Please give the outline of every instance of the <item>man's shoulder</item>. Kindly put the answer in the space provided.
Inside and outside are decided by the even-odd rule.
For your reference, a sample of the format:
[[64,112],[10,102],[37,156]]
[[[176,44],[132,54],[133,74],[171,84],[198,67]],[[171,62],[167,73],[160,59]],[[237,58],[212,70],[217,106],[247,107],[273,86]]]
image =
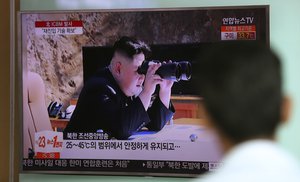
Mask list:
[[[300,177],[300,170],[298,162],[290,156],[290,154],[283,150],[279,145],[272,141],[264,140],[254,140],[252,141],[246,142],[239,145],[232,149],[230,153],[226,155],[222,161],[223,165],[217,170],[206,175],[200,176],[198,180],[195,180],[195,182],[199,181],[208,182],[214,182],[229,181],[233,182],[238,181],[251,182],[255,181],[258,182],[262,181],[263,182],[268,181],[277,182],[285,181],[285,179],[289,179],[289,181],[297,181]],[[282,170],[282,166],[284,166],[284,170]]]
[[115,94],[116,94],[118,89],[116,87],[110,80],[104,77],[94,77],[90,79],[85,83],[84,88],[90,90],[96,90],[110,93]]
[[87,80],[84,84],[85,87],[102,86],[104,87],[106,85],[110,83],[109,79],[105,77],[101,76],[98,76],[96,75]]
[[107,88],[107,84],[108,85],[111,87],[116,87],[116,83],[113,77],[107,68],[100,70],[92,76],[84,83],[84,87],[92,88],[94,87],[103,88]]

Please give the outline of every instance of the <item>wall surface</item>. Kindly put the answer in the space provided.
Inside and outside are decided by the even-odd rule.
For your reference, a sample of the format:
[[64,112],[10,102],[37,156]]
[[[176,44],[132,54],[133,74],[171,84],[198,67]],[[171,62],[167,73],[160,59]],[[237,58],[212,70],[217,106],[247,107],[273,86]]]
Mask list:
[[[296,156],[300,160],[300,146],[296,139],[300,137],[299,131],[300,127],[300,85],[298,80],[300,77],[300,73],[298,70],[300,67],[300,61],[298,60],[300,56],[300,22],[298,19],[300,15],[299,9],[300,5],[300,0],[286,0],[284,3],[279,0],[230,0],[226,1],[218,0],[213,1],[207,0],[191,0],[187,1],[177,0],[119,0],[112,1],[108,0],[100,0],[96,1],[86,0],[75,0],[71,1],[65,0],[50,0],[41,2],[40,0],[21,0],[21,10],[49,10],[72,9],[103,9],[126,8],[152,8],[181,7],[195,7],[218,6],[249,5],[270,5],[270,37],[271,47],[275,49],[283,61],[284,81],[284,89],[286,93],[292,97],[294,109],[289,123],[281,127],[277,135],[280,144]],[[33,182],[38,181],[49,182],[56,181],[69,182],[85,181],[89,182],[100,181],[176,181],[187,181],[190,179],[184,178],[143,177],[104,176],[93,176],[87,175],[81,176],[65,175],[20,174],[20,181],[25,182]],[[7,104],[9,103],[7,96],[9,93],[7,89],[3,90],[1,85],[1,132],[2,134],[3,128],[8,126],[8,110],[2,110],[3,102]],[[3,82],[5,87],[9,87],[8,82],[9,70],[8,55],[5,59],[2,55],[4,66],[1,66],[1,82]],[[8,33],[1,29],[1,40],[3,35]],[[1,51],[6,49],[1,43]],[[3,120],[6,121],[3,127]],[[1,23],[3,16],[1,14]],[[1,164],[3,160],[1,157]]]
[[9,120],[10,112],[10,102],[9,98],[10,94],[10,54],[10,38],[9,34],[10,28],[9,29],[10,24],[9,21],[10,21],[9,17],[10,13],[9,9],[10,1],[0,1],[0,20],[1,24],[0,33],[0,43],[1,41],[0,48],[1,61],[0,72],[0,84],[1,82],[0,90],[0,145],[4,147],[0,152],[0,181],[8,181],[9,177],[9,142],[10,124]]

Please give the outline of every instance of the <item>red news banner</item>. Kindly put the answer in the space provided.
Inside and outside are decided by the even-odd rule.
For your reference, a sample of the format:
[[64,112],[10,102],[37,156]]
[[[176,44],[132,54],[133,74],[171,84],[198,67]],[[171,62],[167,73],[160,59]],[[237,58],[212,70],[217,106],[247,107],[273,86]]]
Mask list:
[[243,17],[241,18],[224,18],[222,19],[221,34],[221,40],[256,40],[256,25],[254,25],[254,17]]
[[83,34],[83,25],[82,21],[36,21],[35,24],[35,31],[36,35],[76,35]]

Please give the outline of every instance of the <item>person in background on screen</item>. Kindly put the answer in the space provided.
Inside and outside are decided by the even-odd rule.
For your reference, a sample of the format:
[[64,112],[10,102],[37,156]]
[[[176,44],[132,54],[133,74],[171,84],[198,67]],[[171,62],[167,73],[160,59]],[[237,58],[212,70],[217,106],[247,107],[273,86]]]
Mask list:
[[[146,127],[150,130],[157,131],[161,130],[164,126],[172,117],[175,111],[173,106],[170,100],[173,81],[162,79],[159,75],[155,74],[156,70],[162,65],[159,63],[154,63],[150,65],[145,75],[138,73],[138,69],[151,51],[148,45],[142,41],[129,37],[122,37],[113,45],[114,52],[109,66],[97,73],[94,77],[90,78],[84,86],[81,92],[75,109],[69,123],[63,133],[78,132],[102,132],[108,134],[110,138],[123,139],[127,139],[135,132],[140,130],[141,128]],[[157,85],[159,85],[159,91],[157,98],[152,98]]]
[[208,127],[214,131],[218,137],[224,152],[224,157],[220,166],[215,172],[211,172],[199,177],[194,181],[209,182],[265,182],[300,181],[300,168],[297,160],[295,159],[276,143],[275,133],[279,125],[288,119],[290,108],[290,100],[282,93],[282,83],[281,64],[279,58],[274,54],[270,48],[262,44],[255,42],[226,42],[215,46],[200,57],[201,62],[199,65],[197,73],[193,73],[199,80],[199,84],[196,88],[204,99],[204,110]]

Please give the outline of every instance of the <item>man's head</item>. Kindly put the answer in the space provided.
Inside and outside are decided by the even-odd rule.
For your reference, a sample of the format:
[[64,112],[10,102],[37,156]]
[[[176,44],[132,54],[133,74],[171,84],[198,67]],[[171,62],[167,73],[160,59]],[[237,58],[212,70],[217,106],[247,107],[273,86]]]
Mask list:
[[254,42],[226,42],[214,46],[206,55],[201,57],[199,66],[199,70],[196,74],[199,79],[199,84],[201,88],[199,91],[204,98],[204,105],[212,124],[216,129],[228,138],[234,143],[239,143],[248,139],[261,138],[273,138],[275,131],[282,118],[282,107],[283,101],[282,88],[281,68],[280,61],[276,55],[267,47]]
[[110,70],[125,95],[130,96],[136,95],[142,90],[142,86],[144,79],[144,75],[139,75],[137,71],[139,67],[145,59],[146,56],[150,53],[150,49],[148,45],[141,41],[133,38],[127,37],[121,37],[114,45],[114,53],[110,65]]

